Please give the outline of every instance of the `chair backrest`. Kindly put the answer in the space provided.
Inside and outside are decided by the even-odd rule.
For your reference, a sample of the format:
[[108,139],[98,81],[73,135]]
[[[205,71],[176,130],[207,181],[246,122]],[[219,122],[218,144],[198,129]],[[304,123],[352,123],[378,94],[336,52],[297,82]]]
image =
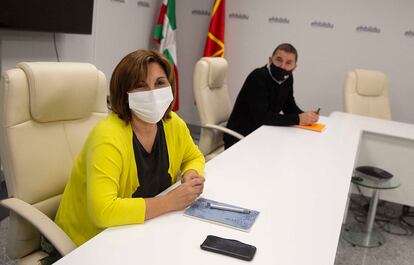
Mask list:
[[376,71],[360,69],[358,69],[348,72],[345,82],[344,91],[344,111],[356,114],[361,115],[390,120],[391,118],[391,114],[388,89],[389,85],[387,78],[384,73]]
[[[53,219],[55,215],[75,158],[79,152],[88,134],[98,121],[107,115],[106,96],[106,81],[103,73],[90,64],[80,63],[32,62],[34,63],[19,63],[16,68],[6,71],[2,75],[0,90],[0,152],[9,196],[18,198],[34,206]],[[39,248],[40,240],[40,234],[33,226],[11,211],[7,251],[10,257],[17,258],[24,256]]]
[[[216,57],[203,57],[195,65],[193,84],[194,95],[200,119],[201,125],[209,124],[225,126],[231,113],[231,105],[228,93],[227,82],[226,84],[228,64],[224,58]],[[217,130],[208,129],[202,128],[200,136],[199,147],[203,154],[207,155],[218,148],[223,147],[223,133]]]

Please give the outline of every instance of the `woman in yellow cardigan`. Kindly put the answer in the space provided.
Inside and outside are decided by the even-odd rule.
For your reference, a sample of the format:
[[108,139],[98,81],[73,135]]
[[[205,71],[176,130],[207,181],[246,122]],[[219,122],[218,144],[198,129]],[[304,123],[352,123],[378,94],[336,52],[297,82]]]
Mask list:
[[[166,58],[156,51],[139,50],[126,55],[114,70],[110,84],[110,108],[112,112],[92,130],[74,164],[71,176],[66,186],[55,220],[58,225],[66,232],[77,245],[81,245],[107,227],[131,224],[140,224],[147,220],[171,211],[182,210],[188,206],[202,193],[204,185],[203,173],[205,161],[203,156],[193,141],[185,122],[171,110],[175,89],[175,82],[173,70]],[[181,185],[164,195],[155,197],[159,193],[175,183],[179,174],[181,174]]]

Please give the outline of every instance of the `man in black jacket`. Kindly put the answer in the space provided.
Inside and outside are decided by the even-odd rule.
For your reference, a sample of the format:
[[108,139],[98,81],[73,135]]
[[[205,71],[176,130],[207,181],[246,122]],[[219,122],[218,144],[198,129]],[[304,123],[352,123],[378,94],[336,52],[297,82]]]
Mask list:
[[[310,125],[318,121],[319,115],[314,111],[302,111],[296,104],[293,94],[293,78],[292,71],[296,68],[296,64],[298,56],[297,51],[291,44],[285,43],[278,45],[269,59],[268,64],[251,72],[245,81],[243,86],[239,93],[226,127],[245,136],[251,133],[262,125],[286,126],[297,125]],[[239,140],[227,134],[224,134],[224,141],[226,149]]]

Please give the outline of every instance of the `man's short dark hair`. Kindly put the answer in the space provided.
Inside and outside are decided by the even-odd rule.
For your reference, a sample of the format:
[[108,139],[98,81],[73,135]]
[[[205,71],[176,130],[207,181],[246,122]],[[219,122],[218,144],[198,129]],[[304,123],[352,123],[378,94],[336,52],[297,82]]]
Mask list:
[[296,49],[292,44],[288,43],[283,43],[279,45],[278,45],[274,51],[273,50],[272,57],[273,57],[278,50],[281,50],[288,53],[291,53],[295,55],[295,62],[297,62],[298,58],[298,54]]

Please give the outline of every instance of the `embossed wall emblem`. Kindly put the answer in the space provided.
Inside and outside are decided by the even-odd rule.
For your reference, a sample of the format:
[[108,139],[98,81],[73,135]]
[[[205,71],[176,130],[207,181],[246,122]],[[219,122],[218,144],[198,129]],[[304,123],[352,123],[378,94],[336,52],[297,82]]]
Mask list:
[[269,23],[273,23],[288,24],[290,23],[290,20],[288,18],[278,17],[270,17],[268,20]]
[[137,4],[137,6],[141,7],[148,8],[150,7],[150,3],[146,1],[138,1]]
[[334,24],[333,24],[329,22],[318,21],[314,21],[310,23],[311,27],[324,28],[332,29],[334,28]]
[[230,13],[229,16],[230,19],[237,19],[248,20],[249,18],[250,17],[246,14],[238,13]]
[[359,32],[378,33],[376,34],[378,34],[382,31],[377,27],[361,25],[357,27],[356,26],[356,31]]
[[404,33],[405,37],[414,37],[414,31],[410,30],[408,31],[407,31]]
[[211,13],[209,11],[205,10],[197,9],[195,9],[191,11],[192,15],[197,15],[206,16],[210,16]]

